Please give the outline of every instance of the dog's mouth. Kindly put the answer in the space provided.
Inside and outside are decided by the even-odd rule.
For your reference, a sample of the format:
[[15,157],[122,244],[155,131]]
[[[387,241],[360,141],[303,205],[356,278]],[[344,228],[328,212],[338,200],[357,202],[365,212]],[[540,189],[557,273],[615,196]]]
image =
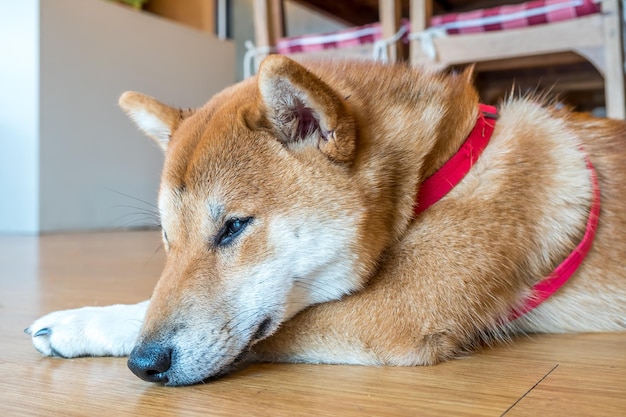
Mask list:
[[269,316],[260,323],[248,344],[231,362],[221,368],[218,372],[203,380],[205,382],[207,382],[215,380],[232,373],[242,368],[246,364],[248,356],[252,347],[254,344],[270,335],[273,326],[273,321]]
[[248,348],[255,343],[263,339],[268,336],[273,326],[273,321],[270,317],[266,317],[259,325],[252,338],[250,344]]

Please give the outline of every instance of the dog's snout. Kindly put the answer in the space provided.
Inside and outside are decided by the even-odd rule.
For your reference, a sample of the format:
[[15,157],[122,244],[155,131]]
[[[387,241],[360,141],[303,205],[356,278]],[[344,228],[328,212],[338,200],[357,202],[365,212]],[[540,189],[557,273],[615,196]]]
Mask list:
[[149,382],[168,383],[168,378],[165,373],[171,368],[172,349],[155,343],[149,343],[147,344],[141,344],[135,347],[131,353],[128,360],[128,367],[135,375],[144,380]]

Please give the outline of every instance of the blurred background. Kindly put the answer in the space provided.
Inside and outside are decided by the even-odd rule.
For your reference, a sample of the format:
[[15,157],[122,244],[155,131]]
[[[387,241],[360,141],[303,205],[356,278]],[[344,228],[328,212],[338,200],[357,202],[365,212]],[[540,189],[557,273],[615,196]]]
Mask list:
[[[161,151],[133,125],[117,106],[118,97],[126,90],[136,90],[153,96],[164,102],[181,107],[201,106],[215,93],[242,78],[241,58],[243,41],[254,38],[251,1],[240,0],[218,3],[211,0],[157,0],[136,3],[144,10],[138,10],[121,2],[97,0],[0,0],[0,234],[28,234],[61,231],[154,227],[157,220],[154,209],[163,157]],[[306,22],[303,29],[327,20],[305,8],[288,4],[287,11]],[[227,33],[217,36],[217,16],[227,14]],[[319,29],[335,29],[340,24],[321,23]]]
[[[509,93],[514,80],[518,93],[549,88],[563,103],[601,116],[607,113],[608,91],[616,92],[611,117],[623,118],[623,2],[590,0],[511,1],[467,0],[349,0],[283,0],[0,0],[0,234],[34,234],[63,231],[146,228],[157,227],[156,199],[163,156],[159,148],[141,134],[117,106],[117,98],[126,90],[141,91],[171,105],[186,107],[202,106],[214,93],[245,77],[267,53],[355,55],[369,59],[404,60],[414,63],[422,59],[449,70],[473,62],[479,62],[476,82],[485,101],[496,102]],[[478,32],[499,31],[495,38],[509,42],[504,51],[522,43],[505,37],[522,27],[518,13],[530,3],[543,5],[547,18],[539,23],[562,30],[569,21],[566,32],[521,33],[521,39],[527,39],[530,46],[515,56],[466,57],[467,46],[445,49],[455,33],[432,30],[434,16],[446,16],[439,21],[464,21],[487,16]],[[481,50],[497,50],[498,46],[487,38],[470,38],[470,44]],[[359,38],[357,52],[351,49],[355,33],[373,23],[372,35],[365,40]],[[514,16],[496,28],[491,19],[496,11]],[[335,33],[327,47],[325,37],[302,38],[303,35]],[[524,22],[528,26],[538,19],[534,8]],[[557,16],[554,27],[550,16]]]

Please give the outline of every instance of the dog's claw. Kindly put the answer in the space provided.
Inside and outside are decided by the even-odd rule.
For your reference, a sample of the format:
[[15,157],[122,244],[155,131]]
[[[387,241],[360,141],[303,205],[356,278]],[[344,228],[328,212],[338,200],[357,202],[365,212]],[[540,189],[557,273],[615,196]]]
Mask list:
[[43,328],[39,330],[32,336],[34,337],[38,337],[48,335],[53,331],[49,328]]

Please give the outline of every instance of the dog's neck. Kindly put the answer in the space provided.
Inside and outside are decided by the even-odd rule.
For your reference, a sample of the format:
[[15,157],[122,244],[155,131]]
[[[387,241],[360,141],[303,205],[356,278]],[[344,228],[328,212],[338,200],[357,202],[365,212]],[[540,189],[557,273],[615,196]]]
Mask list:
[[378,227],[393,231],[394,240],[403,234],[414,217],[413,208],[417,191],[421,183],[436,171],[456,153],[474,127],[479,111],[477,94],[471,83],[471,77],[466,74],[459,74],[446,76],[437,74],[416,74],[413,72],[396,77],[399,87],[406,92],[406,101],[393,98],[382,100],[396,106],[388,109],[384,116],[367,112],[380,107],[367,103],[381,100],[380,94],[396,95],[398,91],[361,93],[364,102],[358,107],[366,112],[360,116],[360,122],[369,125],[366,131],[375,133],[370,137],[362,137],[359,146],[360,157],[356,161],[355,171],[359,174],[364,189],[369,190],[371,202],[368,209],[373,211],[371,218],[385,218],[384,223]]
[[430,176],[439,169],[455,154],[467,137],[473,128],[478,114],[478,99],[472,87],[468,85],[457,85],[455,91],[458,91],[458,95],[448,97],[444,107],[442,109],[443,113],[436,133],[435,134],[436,140],[431,148],[424,151],[422,168],[419,176],[422,181]]
[[419,215],[441,199],[461,181],[476,162],[489,142],[495,127],[497,116],[497,109],[491,105],[479,104],[480,113],[471,132],[455,154],[449,159],[436,171],[425,179],[420,185],[417,195],[415,209],[415,216]]

